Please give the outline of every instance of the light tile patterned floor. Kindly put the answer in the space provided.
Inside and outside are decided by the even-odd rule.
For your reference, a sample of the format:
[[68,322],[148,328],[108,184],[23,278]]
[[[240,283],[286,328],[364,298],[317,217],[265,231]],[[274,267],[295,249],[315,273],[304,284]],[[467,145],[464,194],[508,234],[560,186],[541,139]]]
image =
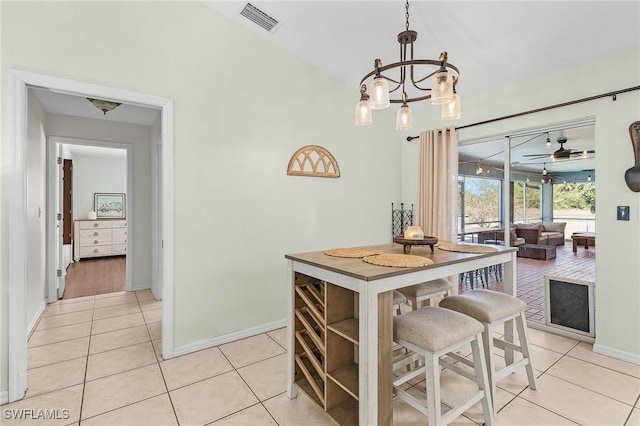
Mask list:
[[[142,313],[160,308],[147,290],[135,293],[111,295],[65,300],[49,306],[29,342],[28,392],[25,399],[3,407],[2,425],[32,425],[33,420],[15,420],[7,418],[5,410],[32,409],[57,409],[64,419],[43,421],[46,425],[252,425],[334,425],[334,421],[301,392],[298,398],[290,401],[285,394],[286,330],[282,329],[164,361],[160,355],[160,322],[144,322],[159,317]],[[593,353],[590,345],[537,330],[530,330],[535,364],[539,379],[539,390],[529,391],[524,370],[499,383],[497,425],[557,425],[640,426],[640,366]],[[394,425],[426,424],[426,417],[401,401],[394,401]],[[444,371],[442,392],[444,404],[454,404],[466,384],[457,376]],[[482,424],[482,416],[478,405],[452,423],[458,425]],[[417,394],[424,390],[424,381],[414,380],[410,391]]]
[[[526,302],[528,306],[526,314],[528,320],[538,322],[544,322],[545,318],[544,281],[544,276],[548,275],[576,279],[586,281],[595,282],[595,262],[596,250],[593,246],[588,249],[581,247],[577,248],[577,253],[573,253],[571,241],[564,244],[566,245],[556,247],[556,259],[540,260],[517,257],[517,297]],[[502,283],[492,272],[488,277],[488,288],[501,291]],[[470,289],[469,280],[459,284],[459,294]],[[481,287],[481,283],[476,278],[474,287]]]

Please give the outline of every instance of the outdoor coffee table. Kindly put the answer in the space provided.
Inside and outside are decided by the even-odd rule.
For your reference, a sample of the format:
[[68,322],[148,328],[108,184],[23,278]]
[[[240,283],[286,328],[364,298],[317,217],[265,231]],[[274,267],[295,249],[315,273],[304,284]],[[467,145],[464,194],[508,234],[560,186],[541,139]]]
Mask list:
[[573,252],[577,254],[577,249],[578,245],[584,245],[585,249],[588,249],[590,245],[593,247],[595,246],[595,232],[574,232],[571,237],[573,244]]

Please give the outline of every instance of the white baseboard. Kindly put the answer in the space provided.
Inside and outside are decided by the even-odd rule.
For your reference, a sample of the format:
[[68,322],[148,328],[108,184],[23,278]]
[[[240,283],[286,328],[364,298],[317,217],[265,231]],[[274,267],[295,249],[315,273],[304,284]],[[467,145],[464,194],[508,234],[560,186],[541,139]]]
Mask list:
[[597,343],[593,345],[593,352],[604,355],[624,361],[630,362],[635,364],[640,365],[640,355],[624,351],[601,345]]
[[174,349],[174,356],[178,356],[205,349],[227,343],[278,329],[286,326],[288,322],[284,319],[273,322],[227,334],[213,338],[203,340],[178,347]]
[[0,405],[2,405],[7,404],[9,400],[8,397],[8,391],[0,391]]
[[134,284],[133,287],[133,291],[135,291],[149,289],[151,288],[151,286],[147,284]]
[[27,339],[30,337],[32,332],[36,326],[43,313],[45,309],[47,304],[47,300],[45,299],[44,299],[38,309],[36,314],[29,324],[27,328]]

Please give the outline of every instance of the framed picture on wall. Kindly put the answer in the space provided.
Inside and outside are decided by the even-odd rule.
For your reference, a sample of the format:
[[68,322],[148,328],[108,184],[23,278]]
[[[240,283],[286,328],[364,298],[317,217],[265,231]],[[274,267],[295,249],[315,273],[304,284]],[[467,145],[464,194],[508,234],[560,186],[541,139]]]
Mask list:
[[126,218],[126,195],[123,193],[94,193],[94,209],[98,218]]

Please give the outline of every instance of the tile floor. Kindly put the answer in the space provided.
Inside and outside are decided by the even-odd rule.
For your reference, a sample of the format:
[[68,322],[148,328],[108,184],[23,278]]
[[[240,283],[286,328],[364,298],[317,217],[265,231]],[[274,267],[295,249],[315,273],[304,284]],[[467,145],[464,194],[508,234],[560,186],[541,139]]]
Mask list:
[[[336,423],[302,393],[295,400],[289,400],[285,393],[286,361],[285,328],[164,361],[160,355],[160,302],[155,301],[149,290],[133,293],[118,293],[65,300],[49,305],[29,341],[28,362],[28,391],[25,399],[3,407],[2,426],[35,424],[32,420],[7,419],[7,410],[58,410],[59,420],[40,421],[52,425],[237,425],[331,425]],[[640,426],[640,366],[593,353],[590,345],[537,330],[530,330],[540,389],[532,391],[527,388],[526,374],[522,371],[499,383],[497,425],[555,425]],[[426,424],[426,418],[402,401],[394,401],[394,425]],[[468,385],[445,371],[443,375],[443,404],[455,403],[461,388]],[[453,423],[457,425],[482,424],[479,404]],[[414,380],[411,392],[424,391],[424,381]]]
[[[528,321],[545,322],[544,279],[545,275],[557,276],[595,282],[595,262],[596,250],[593,246],[586,250],[582,247],[578,248],[577,253],[572,253],[572,242],[566,242],[565,245],[556,247],[556,258],[548,260],[538,260],[518,257],[517,268],[517,297],[526,302],[528,306],[526,314]],[[489,274],[488,288],[502,291],[502,282],[496,278],[495,274]],[[459,284],[459,292],[462,293],[470,289],[469,280]],[[478,286],[477,279],[474,286]]]

